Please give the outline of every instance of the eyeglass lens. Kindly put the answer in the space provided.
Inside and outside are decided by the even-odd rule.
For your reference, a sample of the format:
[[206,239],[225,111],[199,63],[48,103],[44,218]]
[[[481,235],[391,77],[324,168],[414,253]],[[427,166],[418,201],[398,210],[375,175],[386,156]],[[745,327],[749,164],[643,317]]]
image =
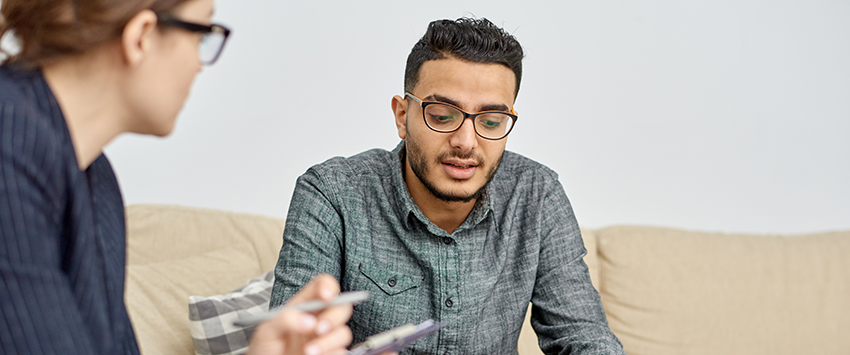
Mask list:
[[203,35],[201,41],[199,48],[199,54],[201,62],[208,64],[212,63],[216,58],[221,50],[222,47],[225,40],[225,35],[220,32],[210,32]]
[[[425,120],[428,126],[437,131],[448,132],[454,131],[462,125],[465,117],[464,113],[454,107],[442,104],[435,103],[426,106],[424,112]],[[495,112],[479,113],[474,119],[474,129],[480,135],[486,138],[495,139],[499,139],[507,135],[510,131],[513,124],[513,118],[507,114]]]

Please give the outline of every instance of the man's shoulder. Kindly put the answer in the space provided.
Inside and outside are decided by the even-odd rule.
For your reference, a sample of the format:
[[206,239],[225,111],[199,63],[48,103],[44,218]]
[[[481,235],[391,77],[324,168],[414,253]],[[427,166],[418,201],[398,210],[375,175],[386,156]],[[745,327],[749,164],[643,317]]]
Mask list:
[[307,174],[315,174],[324,178],[345,179],[349,179],[372,175],[379,176],[388,176],[392,174],[393,162],[397,163],[398,159],[393,152],[378,148],[374,148],[349,157],[343,157],[339,156],[331,158],[319,164],[313,166],[308,170]]
[[556,189],[562,189],[558,180],[558,174],[550,168],[536,161],[516,153],[505,151],[500,165],[497,172],[491,182],[490,195],[493,200],[494,207],[501,206],[506,203],[521,201],[525,204],[533,203],[542,199]]
[[531,178],[547,180],[558,180],[558,175],[555,171],[543,164],[517,153],[509,151],[505,151],[502,158],[499,168],[497,172],[497,177],[501,180],[511,180],[523,178]]

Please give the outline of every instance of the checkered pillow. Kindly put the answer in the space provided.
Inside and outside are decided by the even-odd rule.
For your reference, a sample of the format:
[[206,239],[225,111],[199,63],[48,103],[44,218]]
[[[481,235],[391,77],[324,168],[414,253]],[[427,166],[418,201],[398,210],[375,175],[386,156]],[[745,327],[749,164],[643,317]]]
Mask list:
[[197,355],[221,355],[242,354],[247,352],[249,340],[256,326],[246,327],[238,327],[233,325],[233,321],[243,315],[253,315],[267,311],[274,278],[273,270],[262,276],[249,281],[243,286],[227,294],[208,297],[189,296],[189,309],[190,329]]

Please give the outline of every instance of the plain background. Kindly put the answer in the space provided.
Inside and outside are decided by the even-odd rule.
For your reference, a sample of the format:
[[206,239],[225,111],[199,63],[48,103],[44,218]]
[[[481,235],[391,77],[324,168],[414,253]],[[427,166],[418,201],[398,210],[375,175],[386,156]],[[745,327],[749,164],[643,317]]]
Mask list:
[[588,227],[628,224],[668,226],[699,230],[788,234],[850,228],[850,1],[791,0],[647,1],[434,1],[430,2],[218,0],[215,20],[235,30],[220,61],[200,74],[172,135],[165,139],[123,135],[106,149],[116,169],[127,203],[167,203],[285,217],[296,178],[311,166],[334,156],[350,156],[371,148],[393,149],[399,141],[390,108],[390,97],[401,93],[406,56],[432,20],[465,16],[486,17],[516,36],[525,48],[524,76],[516,107],[521,116],[506,148],[546,164],[558,172],[581,225]]

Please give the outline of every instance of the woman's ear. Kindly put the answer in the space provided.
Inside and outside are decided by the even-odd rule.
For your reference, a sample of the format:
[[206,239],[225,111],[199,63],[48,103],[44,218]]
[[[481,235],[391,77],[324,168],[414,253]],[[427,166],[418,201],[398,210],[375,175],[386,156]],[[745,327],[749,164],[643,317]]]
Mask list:
[[134,16],[130,20],[124,28],[121,38],[122,52],[125,63],[131,66],[135,66],[142,62],[150,53],[153,46],[154,36],[157,29],[157,15],[152,11],[147,9],[141,11]]
[[397,95],[392,98],[391,106],[395,117],[395,121],[398,131],[398,135],[400,139],[406,139],[406,128],[408,108],[408,104],[407,100],[400,96]]

